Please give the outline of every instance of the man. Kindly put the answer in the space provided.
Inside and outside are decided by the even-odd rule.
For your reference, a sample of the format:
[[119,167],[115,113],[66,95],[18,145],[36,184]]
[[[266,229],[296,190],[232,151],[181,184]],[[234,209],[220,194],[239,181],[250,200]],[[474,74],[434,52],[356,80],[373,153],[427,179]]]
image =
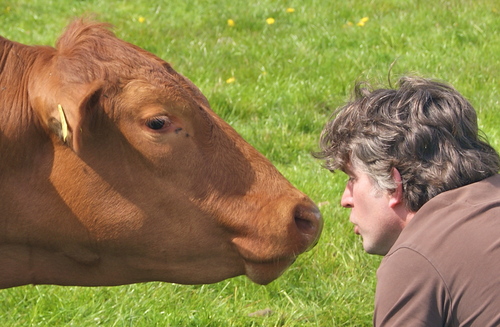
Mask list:
[[320,144],[322,151],[314,155],[325,160],[326,169],[344,171],[349,177],[341,202],[342,207],[351,208],[350,221],[355,225],[354,232],[362,236],[365,252],[385,256],[377,272],[374,321],[374,326],[500,326],[500,178],[499,171],[500,159],[497,153],[482,137],[478,129],[476,111],[455,89],[443,83],[415,77],[403,77],[398,83],[398,89],[370,89],[362,85],[356,87],[354,99],[338,110],[322,132]]

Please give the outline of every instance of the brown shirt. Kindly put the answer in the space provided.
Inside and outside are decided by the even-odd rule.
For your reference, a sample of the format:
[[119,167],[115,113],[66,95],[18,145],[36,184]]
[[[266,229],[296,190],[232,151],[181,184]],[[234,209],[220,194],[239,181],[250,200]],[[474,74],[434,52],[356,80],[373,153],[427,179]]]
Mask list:
[[482,181],[440,194],[428,202],[417,212],[383,260],[377,272],[378,280],[375,299],[374,326],[481,326],[500,326],[500,175],[496,175]]

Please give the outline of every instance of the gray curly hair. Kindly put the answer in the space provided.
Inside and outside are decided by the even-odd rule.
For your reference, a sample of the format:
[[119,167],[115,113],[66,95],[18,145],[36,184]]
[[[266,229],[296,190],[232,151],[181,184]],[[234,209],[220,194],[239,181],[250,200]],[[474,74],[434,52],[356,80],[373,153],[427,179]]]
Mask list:
[[354,95],[354,99],[334,112],[332,120],[327,123],[320,137],[320,145],[321,151],[313,154],[317,158],[325,160],[325,167],[331,171],[346,170],[348,164],[352,164],[372,177],[378,189],[392,192],[397,188],[390,172],[395,167],[401,175],[405,205],[411,211],[415,212],[424,204],[439,193],[478,181],[499,172],[500,162],[499,154],[488,143],[478,129],[476,112],[469,102],[451,86],[437,81],[415,77],[403,77],[398,82],[396,89],[372,89],[365,83],[356,84]]

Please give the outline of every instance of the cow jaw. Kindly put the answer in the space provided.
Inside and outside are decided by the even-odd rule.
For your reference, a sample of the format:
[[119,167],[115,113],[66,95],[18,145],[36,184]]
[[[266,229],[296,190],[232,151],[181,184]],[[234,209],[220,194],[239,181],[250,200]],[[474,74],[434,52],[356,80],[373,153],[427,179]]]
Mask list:
[[266,285],[278,278],[296,259],[282,259],[275,262],[264,263],[248,262],[245,263],[245,273],[247,277],[255,283],[262,285]]

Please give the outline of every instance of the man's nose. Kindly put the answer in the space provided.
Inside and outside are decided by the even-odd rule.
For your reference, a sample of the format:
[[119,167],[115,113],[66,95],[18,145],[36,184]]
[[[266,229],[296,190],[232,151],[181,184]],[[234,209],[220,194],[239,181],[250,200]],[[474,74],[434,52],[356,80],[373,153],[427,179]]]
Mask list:
[[345,208],[352,208],[353,206],[353,202],[352,193],[348,186],[346,186],[341,199],[341,206]]

